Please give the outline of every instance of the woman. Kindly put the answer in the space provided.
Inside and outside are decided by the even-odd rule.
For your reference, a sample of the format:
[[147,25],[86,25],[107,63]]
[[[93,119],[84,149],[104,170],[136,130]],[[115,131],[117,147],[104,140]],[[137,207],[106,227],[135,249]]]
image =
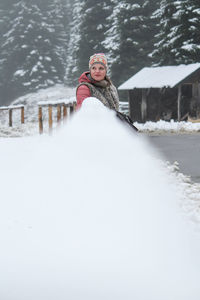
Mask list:
[[77,108],[80,108],[84,100],[89,97],[94,97],[98,99],[107,107],[114,110],[118,111],[119,107],[119,100],[117,90],[107,75],[107,69],[108,67],[106,55],[102,53],[97,53],[90,57],[89,64],[89,71],[85,72],[80,76],[76,94],[77,98]]

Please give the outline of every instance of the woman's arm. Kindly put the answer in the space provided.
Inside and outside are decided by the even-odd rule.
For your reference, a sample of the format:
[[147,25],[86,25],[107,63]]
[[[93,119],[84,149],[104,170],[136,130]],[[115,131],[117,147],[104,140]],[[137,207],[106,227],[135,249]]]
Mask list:
[[89,97],[91,97],[91,95],[89,87],[86,86],[86,85],[82,85],[78,87],[76,96],[77,100],[77,109],[79,109],[81,107],[82,103],[84,100],[85,99]]

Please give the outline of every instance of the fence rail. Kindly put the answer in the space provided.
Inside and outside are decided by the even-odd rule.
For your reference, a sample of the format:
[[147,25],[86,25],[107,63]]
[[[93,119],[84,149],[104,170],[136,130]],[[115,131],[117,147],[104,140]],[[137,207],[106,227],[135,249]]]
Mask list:
[[65,103],[63,102],[58,102],[56,103],[38,103],[38,115],[39,129],[39,133],[42,134],[44,130],[43,129],[43,108],[48,107],[48,115],[49,133],[53,132],[52,131],[53,125],[53,108],[56,108],[57,110],[57,124],[59,125],[61,122],[61,120],[66,120],[68,116],[68,113],[70,116],[75,112],[76,108],[76,102]]
[[[43,108],[47,107],[48,109],[48,116],[49,132],[51,132],[53,127],[53,109],[56,108],[57,112],[57,124],[60,125],[61,121],[65,120],[75,112],[76,108],[76,101],[68,103],[62,102],[49,103],[41,102],[38,103],[38,113],[39,129],[39,133],[42,134],[43,132]],[[11,106],[4,106],[0,107],[0,112],[3,111],[8,111],[9,124],[9,128],[13,126],[13,110],[20,110],[21,112],[21,124],[24,124],[25,120],[24,113],[24,105],[13,105]]]
[[4,106],[0,107],[0,111],[4,111],[6,110],[8,111],[9,119],[9,127],[12,127],[13,123],[13,119],[12,116],[13,110],[21,110],[21,123],[24,124],[24,105],[18,105],[14,106],[15,105],[11,106]]

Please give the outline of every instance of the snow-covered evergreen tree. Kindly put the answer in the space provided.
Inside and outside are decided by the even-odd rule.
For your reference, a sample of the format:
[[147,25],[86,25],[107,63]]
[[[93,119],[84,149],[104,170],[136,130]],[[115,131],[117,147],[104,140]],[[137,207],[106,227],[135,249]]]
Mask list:
[[7,31],[3,36],[0,47],[0,57],[1,67],[0,80],[1,84],[0,89],[1,100],[9,102],[14,98],[25,93],[52,85],[63,81],[65,66],[64,48],[65,44],[63,33],[60,22],[57,22],[55,12],[60,16],[62,16],[62,7],[58,7],[58,1],[48,1],[48,9],[42,11],[35,2],[22,0],[15,3],[8,16],[9,20]]
[[78,77],[80,76],[80,72],[78,68],[78,57],[80,38],[81,38],[80,31],[81,26],[82,22],[82,18],[81,11],[83,2],[80,0],[74,0],[74,2],[72,5],[72,18],[70,26],[70,36],[69,43],[67,51],[67,64],[65,78],[65,84],[68,86],[77,84]]
[[[68,46],[70,38],[70,26],[72,19],[72,10],[73,4],[72,6],[73,1],[71,0],[60,0],[61,4],[61,7],[63,11],[63,14],[62,23],[64,27],[65,35],[65,39],[67,44],[67,48],[68,50]],[[67,51],[66,54],[67,56]],[[54,0],[56,1],[58,0]]]
[[151,59],[149,55],[153,48],[155,40],[155,35],[157,31],[157,26],[155,18],[153,18],[153,13],[159,8],[160,2],[161,1],[153,0],[145,0],[142,6],[143,10],[142,11],[143,19],[141,32],[142,38],[141,42],[144,55],[143,54],[144,63],[145,61],[145,66],[147,66],[151,63]]
[[162,0],[160,4],[160,8],[156,11],[155,16],[157,20],[157,29],[158,33],[156,36],[156,41],[154,45],[154,49],[151,55],[153,59],[154,65],[170,65],[177,64],[176,57],[175,49],[174,48],[174,44],[177,38],[176,33],[177,29],[180,24],[179,23],[177,11],[180,5],[181,1]]
[[3,34],[5,29],[3,28],[6,26],[7,18],[6,9],[4,8],[4,4],[3,6],[1,2],[0,5],[0,41],[2,37],[2,33]]
[[199,62],[200,52],[200,2],[195,0],[186,1],[186,0],[176,1],[177,5],[177,12],[174,16],[177,20],[178,25],[172,28],[172,36],[174,40],[173,43],[173,47],[172,51],[175,57],[177,63],[190,63]]
[[0,3],[0,45],[3,37],[3,35],[7,30],[8,29],[9,17],[10,12],[13,8],[13,4],[16,2],[17,4],[17,0],[1,0]]
[[157,13],[158,23],[158,28],[161,31],[156,35],[157,41],[155,44],[155,48],[152,54],[155,63],[159,65],[165,65],[187,63],[197,62],[200,60],[198,58],[200,54],[200,9],[200,2],[196,0],[192,0],[188,1],[186,0],[178,1],[162,0],[161,3],[160,8]]
[[154,7],[150,1],[140,0],[124,0],[122,1],[112,0],[114,6],[113,13],[107,18],[110,23],[110,27],[106,33],[106,38],[104,42],[105,48],[107,49],[106,53],[108,54],[110,65],[111,74],[116,84],[120,84],[134,74],[141,68],[151,63],[148,54],[152,45],[152,41],[154,33],[151,26],[152,22],[150,18],[152,11]]

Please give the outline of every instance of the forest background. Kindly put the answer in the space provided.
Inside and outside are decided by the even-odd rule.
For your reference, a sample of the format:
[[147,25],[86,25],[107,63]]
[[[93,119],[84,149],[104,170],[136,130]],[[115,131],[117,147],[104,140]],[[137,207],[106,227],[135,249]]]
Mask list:
[[63,84],[69,86],[77,86],[79,75],[88,70],[88,60],[91,55],[98,52],[103,52],[108,56],[109,64],[109,73],[115,85],[119,85],[143,67],[194,63],[200,61],[200,0],[184,0],[180,1],[164,0],[107,0],[103,1],[87,0],[1,0],[0,7],[0,105],[7,105],[19,96],[58,84]]

